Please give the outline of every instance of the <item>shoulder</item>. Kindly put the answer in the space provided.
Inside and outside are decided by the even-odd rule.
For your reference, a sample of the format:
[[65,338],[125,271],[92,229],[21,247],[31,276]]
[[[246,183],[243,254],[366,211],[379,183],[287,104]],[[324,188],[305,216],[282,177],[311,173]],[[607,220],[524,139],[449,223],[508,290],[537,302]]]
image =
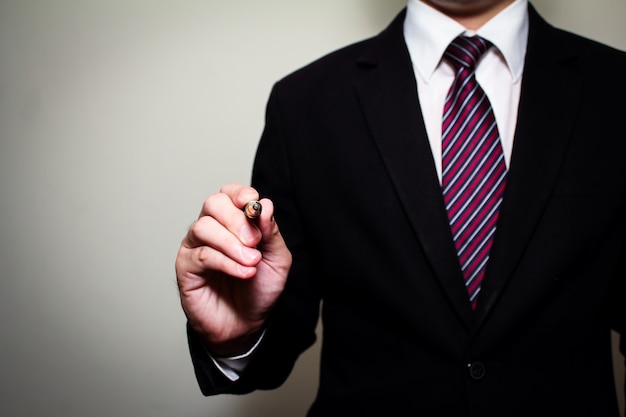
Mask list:
[[605,62],[609,63],[613,62],[617,65],[626,65],[626,52],[592,39],[565,30],[557,29],[557,33],[575,50],[576,50],[581,58],[591,62],[595,62],[599,64]]
[[549,60],[550,57],[558,60],[576,62],[590,68],[604,68],[610,70],[616,67],[623,71],[626,64],[626,52],[617,49],[600,42],[560,28],[555,27],[543,19],[531,5],[529,9],[530,24],[529,31],[528,54],[533,56]]

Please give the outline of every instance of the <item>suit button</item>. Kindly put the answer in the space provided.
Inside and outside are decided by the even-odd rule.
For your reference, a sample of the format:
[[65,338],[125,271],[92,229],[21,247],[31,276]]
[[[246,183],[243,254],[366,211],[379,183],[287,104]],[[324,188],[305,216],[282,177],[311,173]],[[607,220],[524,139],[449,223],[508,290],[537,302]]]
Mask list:
[[476,361],[478,362],[472,362],[467,365],[469,374],[472,379],[477,381],[482,380],[485,376],[486,372],[486,368],[484,364],[482,362]]

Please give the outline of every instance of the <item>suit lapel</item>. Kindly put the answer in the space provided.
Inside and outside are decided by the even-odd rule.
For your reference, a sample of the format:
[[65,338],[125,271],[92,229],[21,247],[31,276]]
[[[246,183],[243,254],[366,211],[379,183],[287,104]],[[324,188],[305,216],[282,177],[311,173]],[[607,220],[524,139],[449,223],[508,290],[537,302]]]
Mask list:
[[514,144],[506,190],[488,268],[480,295],[477,312],[476,329],[493,309],[509,281],[513,276],[528,243],[537,227],[545,207],[555,186],[564,157],[580,98],[580,82],[578,74],[574,69],[575,55],[567,44],[563,44],[550,26],[529,6],[530,25],[528,46]]
[[464,323],[469,328],[472,314],[453,243],[441,192],[417,97],[416,83],[402,33],[403,14],[402,13],[380,37],[378,47],[371,50],[369,55],[362,57],[360,64],[368,68],[367,73],[356,86],[357,91],[365,116],[401,203],[435,274],[452,304]]
[[575,55],[566,44],[562,43],[556,31],[550,26],[529,6],[530,27],[529,38],[514,146],[505,195],[489,264],[476,312],[472,312],[464,286],[450,231],[439,184],[417,97],[416,83],[402,33],[404,13],[400,14],[387,30],[380,35],[374,47],[360,59],[360,65],[366,68],[366,74],[355,87],[366,118],[402,205],[435,274],[453,307],[467,327],[477,330],[492,311],[515,271],[536,228],[556,182],[566,150],[580,96],[578,73],[574,69]]

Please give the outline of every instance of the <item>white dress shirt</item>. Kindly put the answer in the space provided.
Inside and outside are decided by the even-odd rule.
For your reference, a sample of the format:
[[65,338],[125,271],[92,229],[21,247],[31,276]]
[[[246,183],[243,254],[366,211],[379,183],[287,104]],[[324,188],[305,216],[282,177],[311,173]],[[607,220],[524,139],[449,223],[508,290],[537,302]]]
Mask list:
[[488,50],[476,68],[476,78],[490,100],[498,127],[507,166],[509,166],[517,115],[520,94],[521,80],[527,43],[528,27],[527,0],[517,0],[490,20],[475,32],[468,30],[454,20],[423,2],[418,0],[409,0],[404,27],[404,36],[411,58],[417,83],[417,91],[426,128],[438,175],[441,182],[441,134],[442,118],[445,98],[454,78],[454,71],[451,65],[442,58],[447,47],[457,36],[463,34],[470,36],[477,34],[490,41],[495,47]]
[[[451,66],[441,59],[447,47],[455,37],[461,34],[473,35],[478,34],[496,46],[488,51],[477,67],[475,75],[491,102],[498,126],[507,165],[509,165],[520,93],[521,79],[526,48],[528,28],[527,0],[517,0],[475,32],[469,31],[457,22],[419,0],[409,0],[404,27],[404,36],[412,61],[418,88],[417,92],[423,115],[430,144],[440,180],[441,180],[441,130],[443,110],[445,98],[454,78],[454,72]],[[247,354],[230,358],[217,358],[208,354],[224,375],[232,381],[236,381],[248,362],[248,358],[257,347],[262,337]]]

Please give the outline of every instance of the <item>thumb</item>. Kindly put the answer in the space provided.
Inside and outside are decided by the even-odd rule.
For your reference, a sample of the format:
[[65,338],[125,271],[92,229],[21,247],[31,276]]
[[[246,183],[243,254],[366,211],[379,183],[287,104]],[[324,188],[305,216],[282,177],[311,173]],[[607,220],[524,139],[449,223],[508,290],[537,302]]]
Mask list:
[[257,225],[262,234],[262,239],[260,243],[259,248],[263,254],[263,258],[267,261],[290,264],[291,260],[291,255],[281,234],[277,223],[274,216],[274,206],[271,200],[265,198],[260,201],[263,208],[261,215],[257,220]]

